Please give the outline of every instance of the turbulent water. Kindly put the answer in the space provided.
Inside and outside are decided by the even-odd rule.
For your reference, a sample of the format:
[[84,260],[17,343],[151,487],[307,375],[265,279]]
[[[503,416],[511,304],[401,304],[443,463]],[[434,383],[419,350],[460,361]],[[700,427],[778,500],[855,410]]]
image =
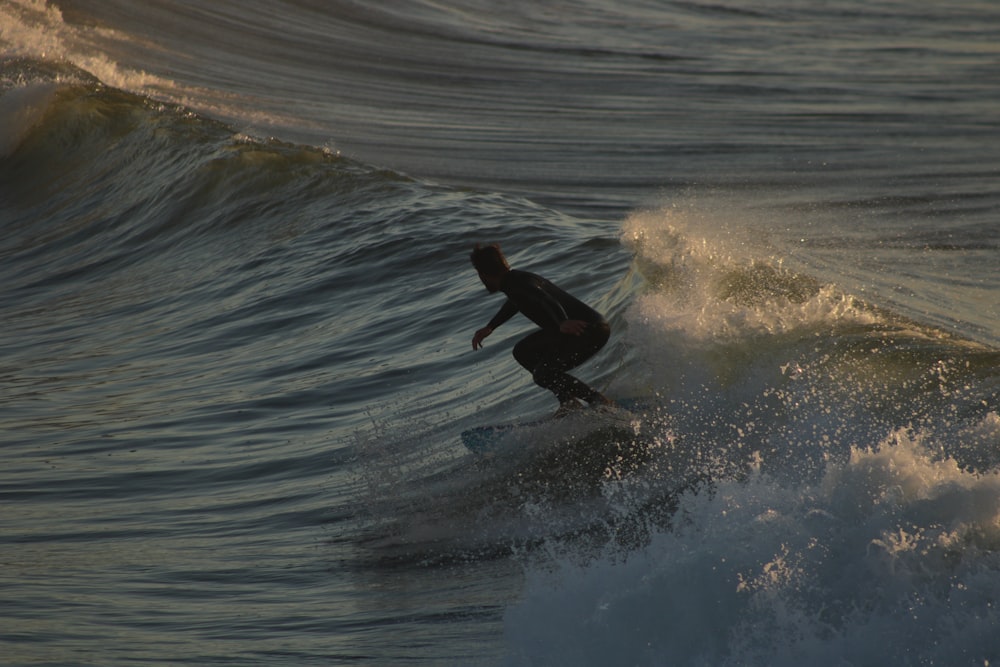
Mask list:
[[[11,665],[982,665],[1000,662],[1000,217],[1000,6],[993,2],[605,0],[482,2],[0,0],[0,576],[0,662]],[[473,352],[470,337],[501,305],[481,287],[467,260],[474,243],[500,241],[515,267],[537,271],[604,312],[613,325],[612,342],[578,374],[613,397],[640,401],[624,426],[588,412],[511,433],[495,458],[472,456],[458,438],[463,429],[548,414],[557,406],[511,359],[510,348],[532,325],[516,317]]]

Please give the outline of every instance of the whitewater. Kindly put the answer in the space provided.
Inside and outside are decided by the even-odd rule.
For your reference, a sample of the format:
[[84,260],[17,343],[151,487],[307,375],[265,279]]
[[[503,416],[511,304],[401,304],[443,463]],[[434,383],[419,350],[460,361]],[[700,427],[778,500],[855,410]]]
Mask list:
[[[1000,326],[1000,192],[999,8],[991,2],[573,0],[561,3],[279,1],[0,0],[0,523],[0,662],[11,665],[986,665],[1000,662]],[[480,242],[500,242],[514,267],[541,273],[602,312],[612,324],[612,341],[578,373],[601,391],[638,407],[613,425],[589,412],[512,431],[496,456],[475,456],[460,442],[463,429],[551,415],[557,405],[518,367],[509,350],[532,326],[515,317],[474,352],[469,341],[501,304],[480,285],[467,255]]]

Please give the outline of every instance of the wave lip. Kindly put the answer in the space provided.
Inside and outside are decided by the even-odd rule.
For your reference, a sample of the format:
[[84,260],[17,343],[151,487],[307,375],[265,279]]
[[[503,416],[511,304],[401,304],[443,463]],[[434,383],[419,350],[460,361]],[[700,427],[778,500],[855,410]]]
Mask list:
[[52,63],[68,63],[92,75],[108,85],[135,92],[147,91],[153,88],[168,89],[175,85],[170,80],[120,65],[107,55],[96,43],[128,39],[123,35],[114,31],[83,27],[67,24],[59,8],[42,0],[13,0],[0,6],[0,24],[3,28],[3,40],[0,44],[3,59],[23,58]]

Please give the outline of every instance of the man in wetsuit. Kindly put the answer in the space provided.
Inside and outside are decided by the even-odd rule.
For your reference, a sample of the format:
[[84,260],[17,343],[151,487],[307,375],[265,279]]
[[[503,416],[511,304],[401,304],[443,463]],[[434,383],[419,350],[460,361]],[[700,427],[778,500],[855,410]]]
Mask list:
[[540,276],[524,271],[512,270],[497,244],[482,247],[477,244],[471,255],[471,260],[489,293],[503,292],[508,299],[486,326],[476,331],[472,340],[473,350],[482,348],[482,341],[519,311],[542,328],[517,342],[512,353],[520,365],[530,372],[535,383],[553,392],[561,405],[556,415],[561,415],[574,408],[581,407],[580,400],[593,405],[614,405],[608,398],[566,372],[590,358],[604,346],[610,335],[610,326],[601,314]]

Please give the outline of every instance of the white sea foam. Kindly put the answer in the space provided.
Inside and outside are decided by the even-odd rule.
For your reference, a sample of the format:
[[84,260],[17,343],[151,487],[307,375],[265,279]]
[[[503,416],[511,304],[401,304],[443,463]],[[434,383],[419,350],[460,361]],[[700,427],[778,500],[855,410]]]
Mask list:
[[877,315],[858,300],[830,286],[785,269],[780,260],[766,254],[766,246],[741,237],[724,226],[684,210],[661,209],[634,213],[624,224],[622,234],[623,243],[635,252],[637,265],[651,285],[651,289],[636,301],[630,320],[639,325],[653,327],[655,337],[667,332],[682,332],[687,339],[715,343],[726,343],[752,336],[782,334],[838,324],[872,324],[878,321]]
[[508,609],[504,621],[510,664],[583,665],[723,665],[990,664],[1000,653],[994,634],[1000,618],[995,602],[1000,596],[1000,478],[996,474],[976,475],[964,471],[952,460],[935,457],[932,437],[900,430],[870,449],[855,447],[848,462],[832,464],[819,482],[797,485],[779,484],[758,469],[744,482],[719,482],[714,492],[684,497],[678,516],[684,517],[673,531],[661,531],[640,551],[628,554],[609,553],[584,566],[566,560],[530,569],[523,599]]
[[[233,122],[256,135],[266,136],[270,128],[294,125],[303,128],[317,128],[316,124],[297,120],[287,113],[260,108],[261,100],[222,90],[181,84],[171,79],[120,63],[108,54],[123,44],[128,44],[137,39],[128,34],[105,27],[76,25],[65,21],[61,11],[44,0],[14,0],[0,6],[0,51],[5,57],[26,58],[52,63],[68,63],[93,76],[103,84],[160,101],[185,107],[219,119]],[[79,78],[68,73],[54,78],[62,83],[79,83]],[[158,49],[155,45],[143,44],[144,49]]]
[[106,39],[124,39],[123,35],[104,29],[79,27],[66,23],[60,10],[44,0],[13,0],[0,6],[0,47],[6,57],[31,58],[52,62],[67,62],[90,73],[106,84],[134,92],[146,92],[151,86],[164,89],[173,87],[173,82],[141,71],[121,66],[93,46],[94,38]]

